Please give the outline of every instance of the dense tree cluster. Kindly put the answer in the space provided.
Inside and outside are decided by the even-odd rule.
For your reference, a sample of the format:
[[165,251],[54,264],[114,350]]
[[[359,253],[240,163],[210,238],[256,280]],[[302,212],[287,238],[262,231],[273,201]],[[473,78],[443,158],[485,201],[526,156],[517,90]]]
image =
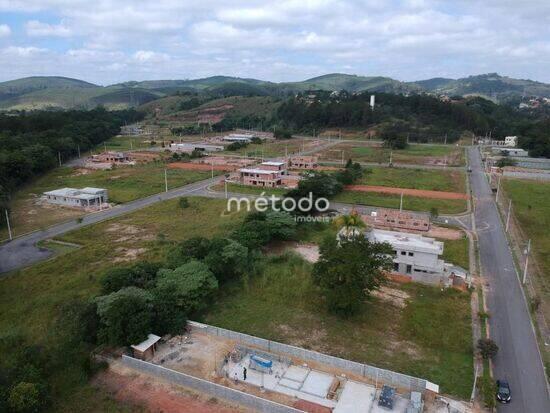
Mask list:
[[64,323],[70,326],[71,336],[79,342],[104,344],[117,346],[133,344],[144,340],[151,331],[158,334],[179,333],[184,329],[187,318],[203,310],[215,295],[220,285],[235,280],[245,280],[248,275],[255,273],[261,257],[259,248],[272,240],[283,240],[294,239],[296,232],[296,221],[285,212],[251,212],[245,219],[244,223],[227,238],[219,237],[212,238],[194,237],[172,245],[168,251],[166,260],[162,263],[140,262],[128,267],[117,267],[108,269],[101,278],[102,294],[89,302],[73,304],[63,312],[70,320]]

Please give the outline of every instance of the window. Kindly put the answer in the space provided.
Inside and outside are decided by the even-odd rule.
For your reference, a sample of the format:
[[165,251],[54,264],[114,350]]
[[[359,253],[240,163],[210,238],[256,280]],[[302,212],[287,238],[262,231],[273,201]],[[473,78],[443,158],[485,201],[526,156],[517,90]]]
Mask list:
[[399,271],[399,263],[395,262],[394,261],[393,267],[394,271]]
[[406,273],[409,274],[411,273],[412,269],[412,265],[407,265],[406,268]]
[[414,253],[413,252],[408,252],[408,256],[412,256],[410,257],[414,256]]
[[401,251],[401,255],[406,255],[407,254],[406,251]]
[[395,250],[392,251],[393,255],[397,255],[397,251]]

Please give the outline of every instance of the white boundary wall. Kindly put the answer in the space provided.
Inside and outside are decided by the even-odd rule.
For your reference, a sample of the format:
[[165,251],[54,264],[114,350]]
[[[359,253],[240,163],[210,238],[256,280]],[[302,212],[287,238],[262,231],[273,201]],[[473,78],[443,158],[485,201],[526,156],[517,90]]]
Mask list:
[[171,382],[215,397],[247,407],[259,412],[274,413],[304,413],[303,411],[246,393],[205,380],[173,370],[148,362],[124,355],[123,354],[122,359],[123,364],[133,369],[162,378]]
[[297,358],[321,363],[347,371],[367,378],[379,384],[385,384],[412,391],[416,391],[424,394],[426,390],[437,393],[439,392],[439,386],[426,380],[352,361],[327,355],[313,351],[260,338],[213,326],[192,321],[188,321],[188,327],[192,330],[233,340],[239,343],[257,347],[266,351]]

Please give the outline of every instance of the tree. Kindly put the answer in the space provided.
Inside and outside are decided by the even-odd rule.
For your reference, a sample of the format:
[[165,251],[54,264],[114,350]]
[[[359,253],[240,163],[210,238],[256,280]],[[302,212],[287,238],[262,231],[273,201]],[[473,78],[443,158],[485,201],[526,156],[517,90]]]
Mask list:
[[384,143],[384,146],[393,149],[404,149],[408,146],[407,139],[409,128],[408,124],[400,121],[401,122],[395,122],[389,125],[387,125],[381,130],[380,136]]
[[204,259],[211,249],[210,240],[203,237],[192,237],[177,244],[170,249],[167,255],[167,268],[176,268],[186,263],[192,259],[200,260]]
[[351,184],[363,176],[363,169],[359,163],[353,163],[351,159],[349,159],[344,169],[340,171],[335,174],[336,179],[343,185],[349,185]]
[[437,207],[432,207],[430,210],[430,216],[433,218],[437,218],[439,216],[439,212]]
[[482,338],[478,340],[477,347],[483,359],[491,359],[495,357],[498,352],[499,348],[497,344],[493,340],[486,338]]
[[299,181],[297,188],[290,190],[284,196],[294,198],[297,203],[300,198],[307,198],[311,195],[314,202],[321,197],[329,199],[341,192],[343,188],[342,184],[338,181],[334,175],[330,175],[324,172],[315,171],[304,174],[304,178]]
[[189,202],[187,198],[185,197],[180,197],[178,201],[178,205],[180,209],[185,209],[189,207]]
[[214,275],[205,263],[195,260],[191,260],[185,264],[174,269],[163,269],[159,271],[157,282],[154,293],[157,298],[165,297],[173,302],[174,307],[188,314],[203,308],[208,300],[218,288],[218,283]]
[[42,411],[46,405],[46,401],[42,396],[40,386],[34,383],[20,382],[12,388],[9,394],[8,403],[10,407],[14,412],[21,413],[37,413]]
[[223,282],[240,276],[249,271],[252,266],[248,248],[236,241],[231,239],[218,238],[211,240],[211,250],[204,261],[212,271],[219,282]]
[[509,166],[515,166],[517,165],[517,161],[513,159],[506,156],[504,156],[497,161],[496,166],[500,168],[503,168]]
[[130,267],[116,267],[108,269],[103,276],[101,280],[102,289],[105,294],[118,291],[122,288],[132,286],[147,289],[153,286],[156,275],[161,266],[159,263],[139,262]]
[[360,235],[337,241],[332,237],[324,241],[320,249],[320,259],[313,267],[313,280],[321,289],[325,297],[329,311],[344,316],[349,316],[357,313],[360,308],[361,304],[370,292],[378,288],[385,280],[385,271],[389,271],[392,266],[392,247],[386,243],[371,243],[364,236]]
[[343,214],[334,219],[333,223],[338,229],[345,228],[347,233],[350,229],[359,228],[365,228],[366,224],[359,214],[355,210],[348,214]]
[[98,337],[100,342],[112,345],[126,345],[138,343],[146,339],[147,335],[151,332],[153,325],[153,316],[152,297],[150,293],[142,289],[135,287],[126,287],[116,292],[96,298],[97,310],[100,320],[100,327]]
[[290,139],[293,137],[292,136],[291,132],[285,129],[281,128],[276,128],[274,131],[274,135],[275,139]]

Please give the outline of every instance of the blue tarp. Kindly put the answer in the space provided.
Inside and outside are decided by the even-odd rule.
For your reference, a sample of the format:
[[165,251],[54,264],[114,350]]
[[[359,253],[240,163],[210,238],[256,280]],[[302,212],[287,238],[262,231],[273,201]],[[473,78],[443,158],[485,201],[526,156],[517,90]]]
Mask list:
[[251,355],[250,357],[251,361],[265,368],[271,368],[273,363],[272,361],[255,355]]

